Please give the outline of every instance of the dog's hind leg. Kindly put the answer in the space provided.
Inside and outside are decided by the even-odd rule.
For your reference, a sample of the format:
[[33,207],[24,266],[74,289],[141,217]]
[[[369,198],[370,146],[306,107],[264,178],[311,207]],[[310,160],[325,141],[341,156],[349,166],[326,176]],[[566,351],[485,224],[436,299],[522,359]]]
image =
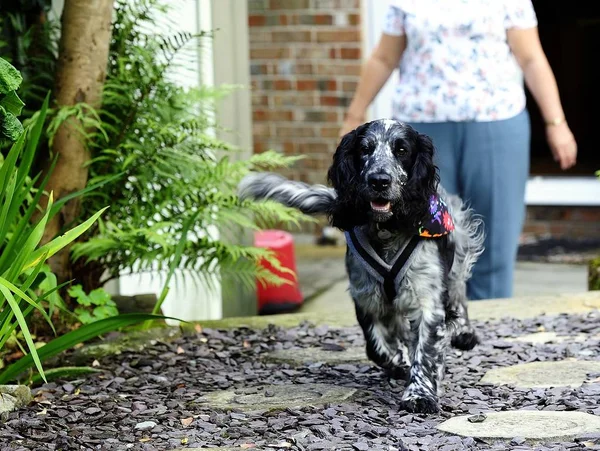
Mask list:
[[446,314],[448,330],[451,336],[451,345],[456,348],[462,350],[471,350],[479,343],[479,339],[469,320],[465,284],[450,280],[448,293],[449,301],[446,307]]
[[448,343],[448,337],[443,309],[439,311],[430,311],[428,315],[421,315],[417,318],[411,319],[410,324],[410,334],[409,351],[411,359],[410,375],[409,382],[402,396],[402,406],[406,411],[422,413],[436,413],[439,409],[438,402],[445,370],[445,356]]
[[377,365],[383,369],[389,377],[396,379],[405,379],[408,373],[404,365],[405,357],[399,344],[395,334],[392,320],[388,318],[379,319],[365,312],[355,301],[356,315],[363,332],[366,344],[366,349],[367,357]]

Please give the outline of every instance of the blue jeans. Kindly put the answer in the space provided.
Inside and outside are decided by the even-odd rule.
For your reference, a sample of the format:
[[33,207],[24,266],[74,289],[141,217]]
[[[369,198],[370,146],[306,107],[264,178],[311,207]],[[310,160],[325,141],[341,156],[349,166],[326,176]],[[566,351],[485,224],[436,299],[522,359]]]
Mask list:
[[486,234],[484,253],[473,269],[473,276],[467,286],[467,294],[471,300],[512,297],[513,281],[520,235],[525,215],[524,197],[530,162],[530,120],[527,109],[516,116],[505,120],[479,122],[409,123],[419,132],[430,136],[436,148],[435,161],[440,171],[441,184],[447,191],[461,196],[483,220]]

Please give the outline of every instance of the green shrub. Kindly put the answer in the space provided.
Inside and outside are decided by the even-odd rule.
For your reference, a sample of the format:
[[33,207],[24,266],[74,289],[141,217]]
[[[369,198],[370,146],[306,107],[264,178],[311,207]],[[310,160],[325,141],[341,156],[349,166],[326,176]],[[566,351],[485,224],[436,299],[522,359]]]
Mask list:
[[17,69],[4,59],[0,57],[0,147],[9,143],[14,143],[20,137],[24,130],[22,124],[18,118],[24,105],[16,92],[23,80],[21,75]]
[[32,126],[22,133],[5,158],[0,169],[0,344],[0,350],[16,330],[20,329],[32,359],[38,370],[43,375],[41,364],[26,318],[36,309],[52,325],[50,318],[42,302],[52,293],[52,289],[41,294],[36,293],[42,281],[51,281],[49,274],[43,272],[46,260],[82,235],[99,217],[106,208],[101,209],[84,222],[44,245],[39,246],[46,223],[57,210],[50,192],[50,202],[39,220],[33,220],[48,177],[40,182],[39,176],[32,179],[28,176],[45,120],[48,98]]

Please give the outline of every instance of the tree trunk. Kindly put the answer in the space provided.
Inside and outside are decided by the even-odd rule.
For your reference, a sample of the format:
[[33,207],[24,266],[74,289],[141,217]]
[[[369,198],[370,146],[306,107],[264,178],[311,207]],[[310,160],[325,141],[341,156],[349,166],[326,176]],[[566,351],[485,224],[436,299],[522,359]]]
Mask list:
[[[67,106],[83,102],[97,108],[101,103],[101,93],[106,74],[111,33],[112,16],[114,0],[66,0],[61,20],[62,30],[59,49],[54,95],[57,106]],[[72,118],[62,124],[55,136],[52,151],[58,158],[57,164],[51,175],[45,191],[52,192],[55,200],[85,187],[88,179],[88,171],[85,165],[90,159],[90,154],[85,141],[77,129],[79,125],[76,119]],[[72,222],[76,220],[80,211],[80,199],[75,199],[67,203],[59,213],[47,225],[43,239],[44,244],[59,234],[64,226],[72,226]],[[68,247],[50,259],[50,265],[61,283],[72,278],[69,257],[70,249]],[[45,198],[42,208],[48,204]]]

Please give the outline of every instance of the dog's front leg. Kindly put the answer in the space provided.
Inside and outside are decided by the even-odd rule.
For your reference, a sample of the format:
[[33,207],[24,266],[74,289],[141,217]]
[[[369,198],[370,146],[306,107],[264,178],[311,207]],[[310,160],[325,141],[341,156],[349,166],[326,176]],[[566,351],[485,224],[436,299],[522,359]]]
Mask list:
[[444,313],[440,312],[424,312],[417,318],[410,320],[410,336],[409,349],[411,364],[409,381],[402,398],[402,407],[407,411],[419,413],[436,413],[439,409],[438,401],[445,369],[445,356],[448,340]]
[[394,329],[394,324],[391,318],[377,318],[363,309],[355,301],[356,315],[363,332],[366,344],[366,353],[368,358],[377,365],[386,371],[389,377],[397,379],[402,379],[406,378],[407,374],[406,368],[403,364],[403,356],[402,351],[399,347]]

